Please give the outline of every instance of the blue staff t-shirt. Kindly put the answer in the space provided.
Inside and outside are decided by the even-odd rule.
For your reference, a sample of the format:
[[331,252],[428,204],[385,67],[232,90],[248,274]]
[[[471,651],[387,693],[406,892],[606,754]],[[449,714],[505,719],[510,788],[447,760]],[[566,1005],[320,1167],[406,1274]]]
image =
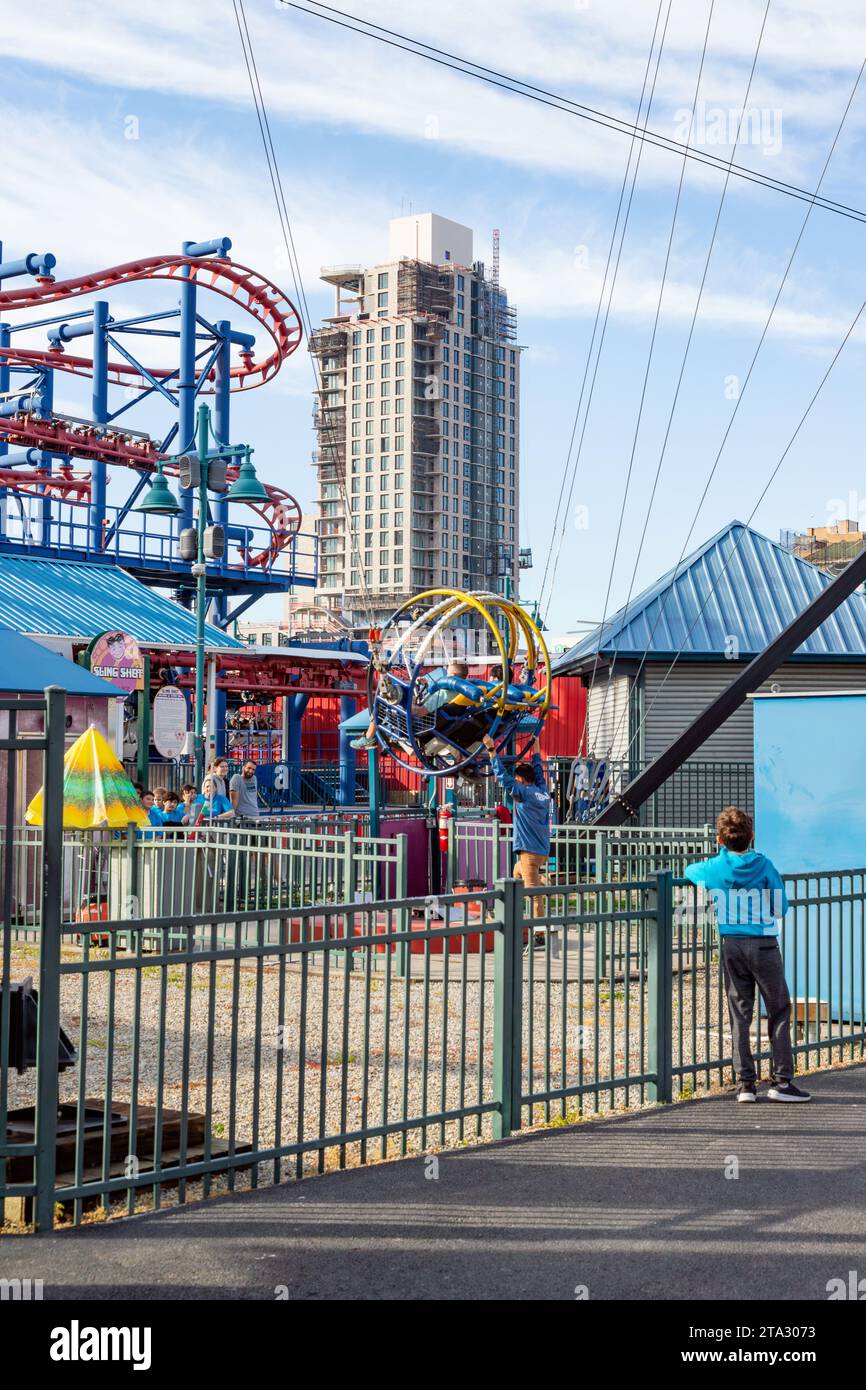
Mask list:
[[230,800],[226,796],[216,795],[208,799],[203,795],[199,795],[194,800],[193,804],[201,807],[200,819],[209,819],[233,810]]

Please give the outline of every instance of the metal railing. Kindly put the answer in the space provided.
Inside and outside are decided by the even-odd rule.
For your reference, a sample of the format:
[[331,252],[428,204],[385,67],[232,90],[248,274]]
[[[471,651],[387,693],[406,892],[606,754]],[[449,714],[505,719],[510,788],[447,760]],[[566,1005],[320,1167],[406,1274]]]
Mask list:
[[[61,935],[42,940],[43,979],[55,980],[58,1017],[78,1050],[75,1069],[5,1078],[13,1143],[0,1148],[0,1198],[35,1201],[41,1229],[51,1228],[55,1201],[78,1223],[92,1204],[116,1214],[389,1157],[504,1135],[532,1123],[567,1123],[585,1114],[675,1098],[725,1081],[732,1062],[714,928],[693,887],[665,871],[643,880],[546,885],[528,890],[514,880],[499,881],[493,889],[424,899],[389,893],[372,902],[315,902],[102,921],[97,935],[65,920]],[[866,869],[786,879],[791,905],[781,940],[794,998],[795,1052],[804,1067],[865,1056],[864,949],[866,942]],[[55,1116],[61,1104],[57,1144],[30,1144],[20,1137],[47,1106]],[[755,1020],[755,1053],[762,1064],[770,1055],[759,1014]],[[31,966],[5,945],[13,976]]]
[[[333,816],[306,819],[294,816],[240,825],[114,830],[64,831],[61,850],[62,903],[65,920],[83,930],[107,920],[170,917],[180,920],[192,914],[237,912],[250,907],[276,910],[314,904],[351,903],[385,894],[400,896],[406,891],[406,836],[370,837],[366,818]],[[37,937],[41,922],[44,863],[42,827],[20,826],[9,833],[0,827],[0,890],[8,904],[7,924],[16,941]]]
[[[3,548],[65,555],[72,548],[83,558],[100,560],[113,559],[116,564],[152,565],[170,570],[183,568],[179,560],[178,539],[180,524],[176,518],[146,516],[140,512],[126,513],[123,509],[108,506],[102,536],[95,536],[88,507],[82,503],[54,499],[48,521],[36,516],[8,514],[2,539]],[[220,574],[269,574],[274,567],[273,530],[267,526],[245,524],[229,526],[226,557],[214,567]],[[318,537],[313,533],[299,533],[291,538],[280,553],[280,570],[292,575],[315,574],[318,561]],[[249,563],[249,552],[266,554],[264,568]]]
[[[720,810],[729,805],[738,805],[752,815],[754,807],[754,769],[751,760],[696,760],[682,764],[640,808],[639,815],[641,825],[662,827],[714,821]],[[622,791],[632,779],[651,764],[651,759],[617,760],[590,754],[586,759],[556,757],[548,760],[548,775],[560,818],[586,823],[602,810],[611,798]],[[603,795],[580,791],[574,767],[582,761],[589,765],[593,780],[602,767]]]
[[[547,877],[549,883],[602,883],[641,879],[666,868],[680,875],[687,864],[715,853],[715,834],[710,826],[657,828],[634,826],[598,829],[571,823],[552,827]],[[512,855],[512,827],[494,818],[482,819],[459,815],[449,821],[448,887],[467,882],[489,886],[497,879],[510,874]]]

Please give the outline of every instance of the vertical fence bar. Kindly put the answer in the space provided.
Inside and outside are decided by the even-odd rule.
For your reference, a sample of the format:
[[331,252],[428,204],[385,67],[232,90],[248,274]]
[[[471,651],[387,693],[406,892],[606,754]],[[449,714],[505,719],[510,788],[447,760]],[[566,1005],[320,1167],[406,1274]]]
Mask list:
[[63,773],[66,697],[62,689],[52,686],[45,689],[45,722],[46,748],[44,756],[43,809],[44,841],[37,1039],[36,1127],[36,1190],[34,1226],[37,1233],[53,1229],[58,1089],[58,1053],[60,1018],[60,986],[59,973],[63,890],[62,877],[63,830]]
[[672,961],[673,933],[673,876],[669,870],[655,873],[655,887],[649,890],[649,899],[654,915],[648,922],[648,1013],[649,1069],[655,1078],[648,1086],[650,1099],[659,1102],[670,1102],[672,1098],[672,990],[673,984]]
[[[408,835],[404,833],[395,836],[394,876],[395,874],[394,895],[398,900],[405,900],[407,895]],[[408,973],[410,960],[410,943],[405,940],[395,942],[394,957],[394,969],[397,976],[402,977]],[[408,932],[410,928],[410,910],[404,906],[399,909],[396,918],[396,927],[399,932]],[[384,872],[388,877],[388,868]],[[445,947],[447,952],[447,941]]]
[[522,1104],[522,957],[521,952],[523,905],[523,890],[520,880],[502,879],[496,883],[494,958],[494,1000],[493,1095],[498,1107],[493,1114],[493,1138],[503,1138],[521,1126]]

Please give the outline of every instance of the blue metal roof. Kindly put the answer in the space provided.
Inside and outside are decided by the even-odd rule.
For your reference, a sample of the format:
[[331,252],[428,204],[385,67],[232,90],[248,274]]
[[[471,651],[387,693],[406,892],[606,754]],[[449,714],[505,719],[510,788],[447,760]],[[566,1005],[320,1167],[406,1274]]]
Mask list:
[[[56,635],[89,639],[111,628],[126,631],[140,643],[189,647],[195,644],[196,615],[140,583],[123,570],[112,566],[0,555],[0,624],[25,634]],[[205,625],[206,646],[236,648],[243,645],[213,626]]]
[[125,691],[93,675],[84,668],[7,627],[0,627],[0,691],[11,693],[42,693],[45,687],[53,685],[63,688],[68,694],[112,698],[125,696]]
[[[663,659],[682,651],[682,656],[716,659],[730,654],[731,637],[737,641],[740,656],[749,657],[764,649],[831,581],[830,576],[739,521],[733,521],[603,624],[588,634],[555,662],[556,673],[566,672],[598,654]],[[866,597],[855,592],[798,649],[794,659],[866,661]]]

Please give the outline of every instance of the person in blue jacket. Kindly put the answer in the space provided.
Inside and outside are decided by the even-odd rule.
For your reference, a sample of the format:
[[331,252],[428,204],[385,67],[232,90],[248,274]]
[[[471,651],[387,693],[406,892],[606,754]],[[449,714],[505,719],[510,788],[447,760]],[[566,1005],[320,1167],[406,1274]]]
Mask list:
[[753,849],[754,833],[751,817],[738,807],[727,807],[717,817],[716,831],[719,853],[712,858],[686,867],[685,878],[706,889],[714,904],[731,1026],[734,1069],[738,1080],[737,1101],[755,1102],[757,1071],[749,1039],[757,986],[765,1005],[774,1072],[767,1098],[776,1102],[806,1102],[811,1095],[795,1086],[790,1026],[791,1001],[778,942],[778,924],[789,908],[782,879],[773,861]]
[[[491,758],[493,772],[500,785],[510,794],[513,804],[513,846],[517,859],[514,876],[521,879],[526,887],[538,886],[543,882],[550,851],[550,833],[551,799],[546,782],[538,738],[534,739],[531,763],[519,762],[513,776],[507,772],[497,752],[493,738],[485,735],[483,742]],[[544,895],[538,895],[534,902],[534,916],[539,917],[545,914]]]

